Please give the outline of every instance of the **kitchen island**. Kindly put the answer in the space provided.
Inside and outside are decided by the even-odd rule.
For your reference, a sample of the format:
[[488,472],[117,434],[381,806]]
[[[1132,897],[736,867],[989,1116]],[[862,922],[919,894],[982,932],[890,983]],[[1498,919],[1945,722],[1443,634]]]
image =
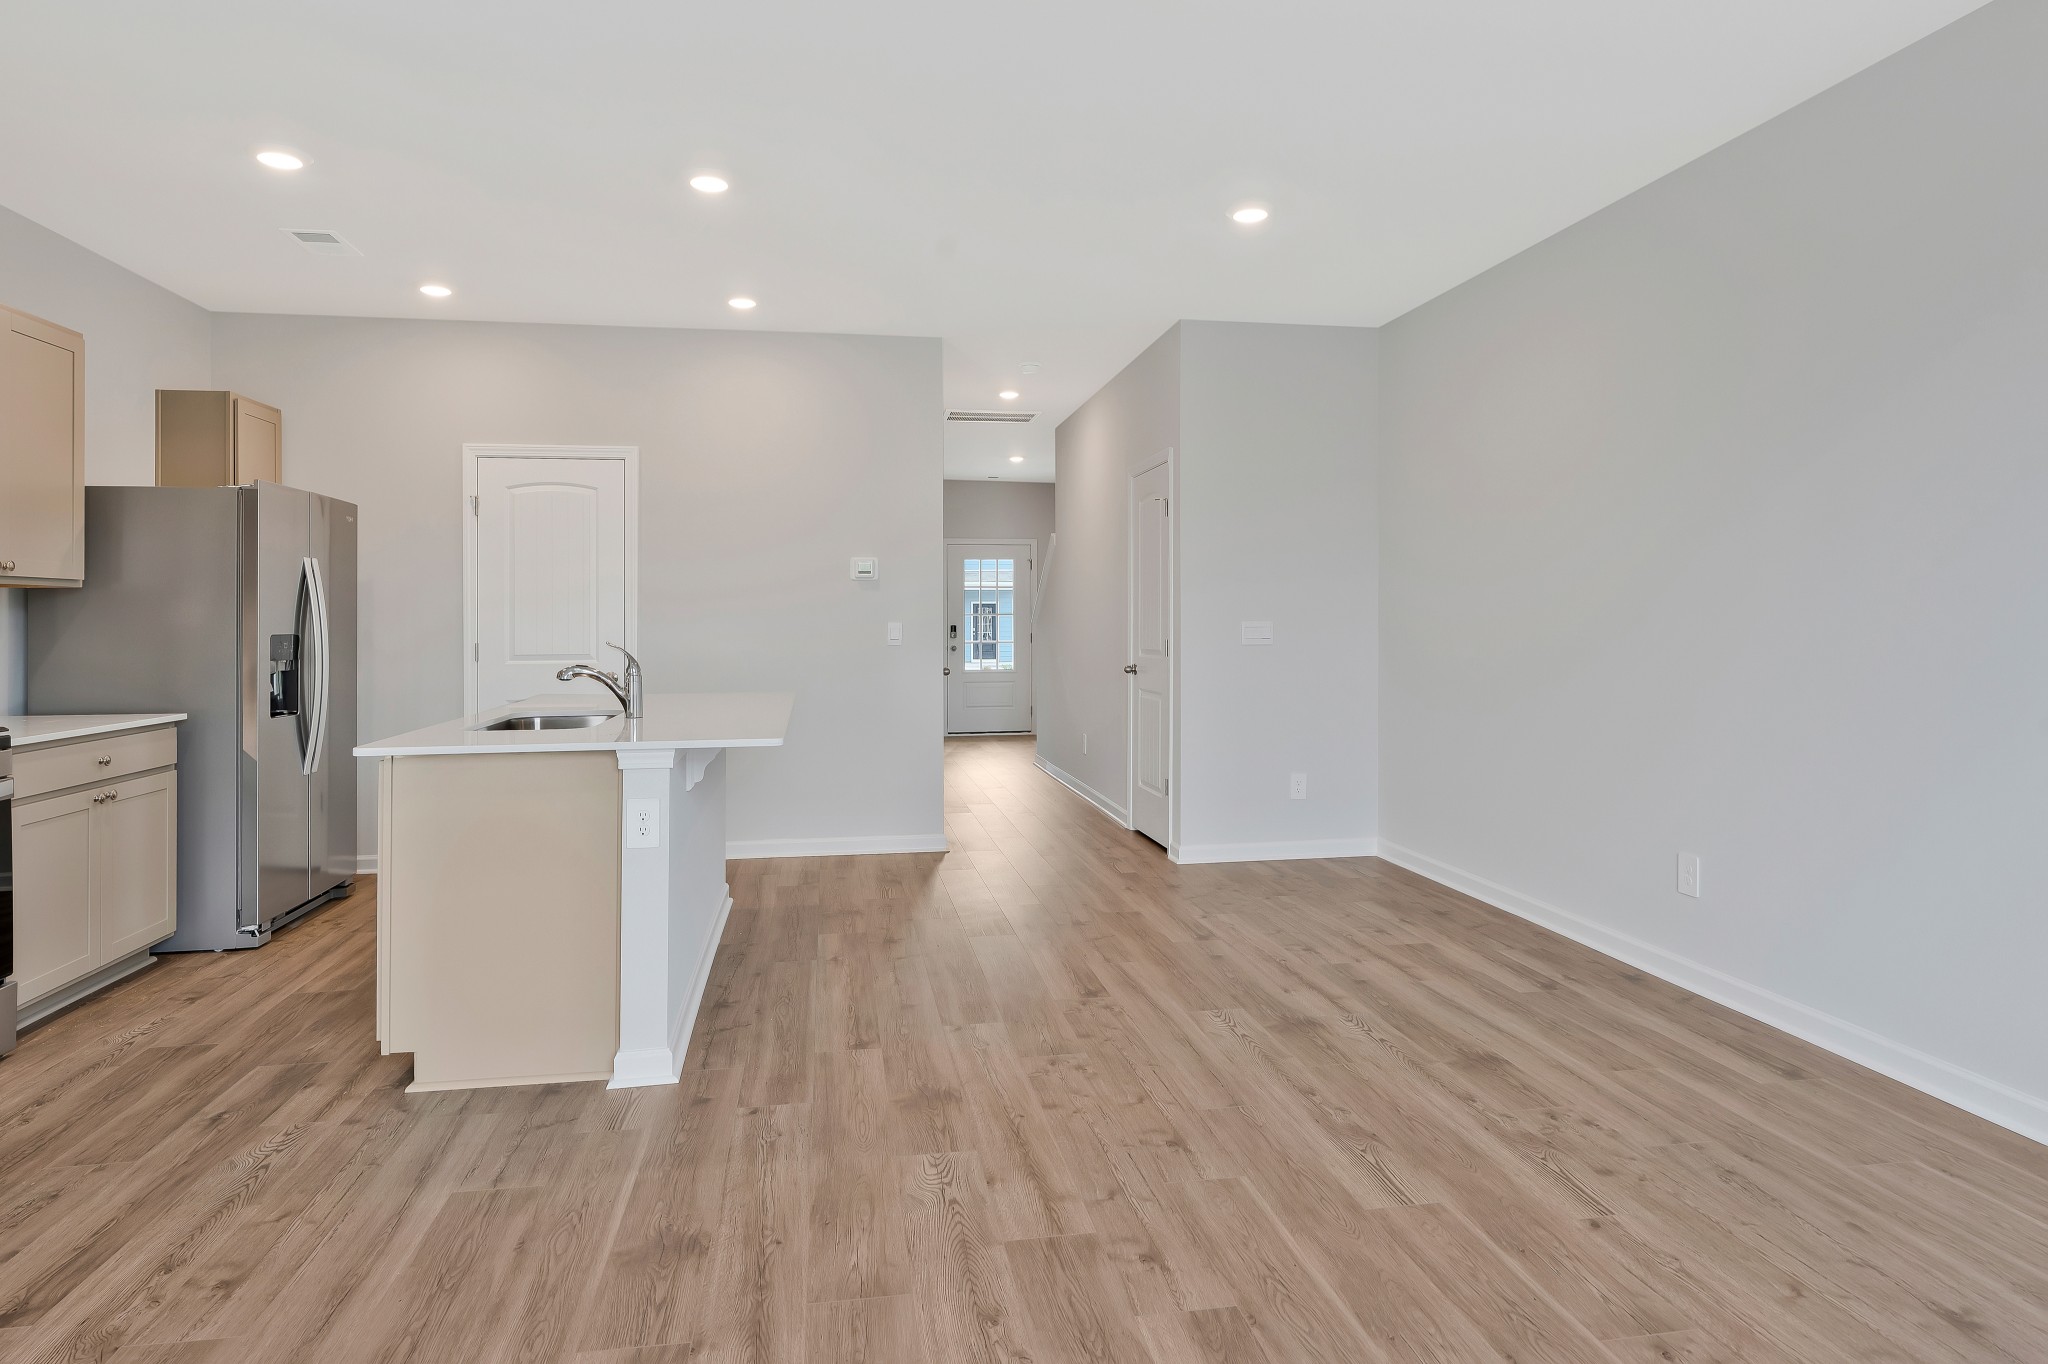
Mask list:
[[651,694],[642,719],[629,720],[583,696],[539,698],[359,746],[354,753],[379,762],[378,1035],[383,1051],[414,1054],[414,1091],[604,1079],[614,1088],[675,1083],[731,900],[725,877],[725,749],[782,745],[793,699],[785,693]]

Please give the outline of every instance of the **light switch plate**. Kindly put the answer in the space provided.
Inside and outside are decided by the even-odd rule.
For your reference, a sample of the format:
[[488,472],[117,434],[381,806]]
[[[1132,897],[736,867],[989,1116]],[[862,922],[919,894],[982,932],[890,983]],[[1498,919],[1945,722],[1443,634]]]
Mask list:
[[851,559],[850,577],[856,581],[877,581],[879,577],[879,563],[876,557],[855,557]]
[[903,626],[901,622],[888,622],[887,627],[887,644],[894,646],[900,646],[903,641]]
[[1241,626],[1241,645],[1271,645],[1274,641],[1272,621],[1242,621]]

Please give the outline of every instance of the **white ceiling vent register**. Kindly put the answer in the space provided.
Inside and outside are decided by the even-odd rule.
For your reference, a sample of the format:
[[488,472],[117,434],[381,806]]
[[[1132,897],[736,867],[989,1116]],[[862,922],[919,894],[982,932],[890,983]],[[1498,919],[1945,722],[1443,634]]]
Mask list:
[[1009,410],[947,410],[946,420],[950,422],[974,422],[1018,424],[1032,422],[1040,413]]
[[361,252],[333,231],[314,229],[281,229],[289,236],[296,240],[309,251],[319,255],[336,256],[360,256]]

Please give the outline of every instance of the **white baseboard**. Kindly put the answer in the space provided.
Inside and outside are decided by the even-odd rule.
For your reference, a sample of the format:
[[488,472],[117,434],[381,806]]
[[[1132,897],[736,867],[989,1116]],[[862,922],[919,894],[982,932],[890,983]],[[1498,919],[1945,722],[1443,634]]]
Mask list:
[[1538,924],[1572,940],[2038,1142],[2048,1143],[2048,1101],[1885,1037],[1863,1027],[1529,897],[1406,848],[1383,842],[1378,853],[1383,859],[1519,917]]
[[945,852],[948,848],[946,837],[943,832],[934,834],[857,836],[828,838],[728,841],[725,852],[728,859],[786,858]]
[[374,852],[359,854],[356,859],[356,875],[375,875],[378,869],[378,854]]
[[1034,754],[1034,765],[1070,789],[1114,820],[1119,826],[1127,829],[1131,827],[1127,814],[1123,808],[1092,788],[1048,761],[1040,754]]
[[1170,850],[1171,860],[1181,864],[1200,864],[1364,857],[1376,856],[1379,850],[1378,840],[1371,838],[1181,845]]

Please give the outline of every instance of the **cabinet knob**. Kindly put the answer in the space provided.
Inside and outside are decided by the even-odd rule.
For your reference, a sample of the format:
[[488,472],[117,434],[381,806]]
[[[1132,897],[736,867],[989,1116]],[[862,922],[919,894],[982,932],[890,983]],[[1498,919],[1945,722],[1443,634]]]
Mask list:
[[14,572],[16,565],[15,561],[9,560],[0,560],[0,573],[10,573]]
[[96,760],[97,765],[104,767],[110,766],[112,761],[112,755],[101,755]]

